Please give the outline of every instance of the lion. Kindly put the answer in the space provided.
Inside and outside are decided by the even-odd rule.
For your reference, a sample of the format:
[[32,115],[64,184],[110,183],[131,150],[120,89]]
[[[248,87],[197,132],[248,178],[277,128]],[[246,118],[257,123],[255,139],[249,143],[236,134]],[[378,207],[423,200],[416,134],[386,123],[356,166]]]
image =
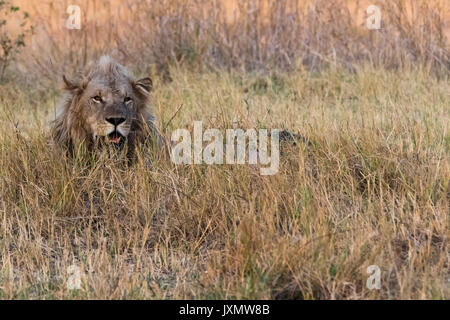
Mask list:
[[148,77],[137,80],[128,69],[108,56],[103,56],[97,61],[91,62],[77,80],[69,80],[63,75],[64,87],[66,93],[59,106],[56,117],[52,123],[51,136],[56,144],[73,153],[79,146],[84,145],[88,151],[99,150],[104,146],[108,146],[122,150],[126,145],[127,155],[131,158],[137,145],[151,140],[158,145],[161,141],[161,137],[155,125],[155,119],[148,105],[149,95],[152,88],[152,80]]

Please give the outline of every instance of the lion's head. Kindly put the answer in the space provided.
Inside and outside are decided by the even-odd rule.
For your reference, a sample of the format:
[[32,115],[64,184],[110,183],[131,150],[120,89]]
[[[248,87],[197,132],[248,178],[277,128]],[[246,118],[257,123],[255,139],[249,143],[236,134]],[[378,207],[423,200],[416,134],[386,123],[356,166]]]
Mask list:
[[120,149],[126,144],[131,151],[138,141],[149,138],[149,134],[154,134],[153,139],[158,140],[152,114],[147,106],[149,94],[152,87],[152,82],[150,78],[145,78],[138,80],[124,67],[107,56],[103,56],[98,61],[91,63],[81,75],[78,80],[72,81],[63,76],[66,94],[59,107],[57,116],[53,123],[53,137],[57,144],[72,149],[78,145],[84,144],[91,150],[107,144]]

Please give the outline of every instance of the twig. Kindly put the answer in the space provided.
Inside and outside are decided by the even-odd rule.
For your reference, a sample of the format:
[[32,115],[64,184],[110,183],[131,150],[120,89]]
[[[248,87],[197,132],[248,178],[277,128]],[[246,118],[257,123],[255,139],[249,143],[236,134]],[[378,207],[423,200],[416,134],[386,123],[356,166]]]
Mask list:
[[183,106],[183,104],[181,104],[173,115],[165,125],[163,128],[163,132],[165,132],[167,128],[167,127],[170,123],[175,117],[181,109]]

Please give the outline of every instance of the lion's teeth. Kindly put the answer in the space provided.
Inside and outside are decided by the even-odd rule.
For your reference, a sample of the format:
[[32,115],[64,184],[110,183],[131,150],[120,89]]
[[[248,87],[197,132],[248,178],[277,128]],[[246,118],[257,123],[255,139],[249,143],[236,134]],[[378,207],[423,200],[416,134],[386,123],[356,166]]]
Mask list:
[[121,137],[113,137],[109,139],[111,143],[112,142],[115,143],[119,143],[121,139]]

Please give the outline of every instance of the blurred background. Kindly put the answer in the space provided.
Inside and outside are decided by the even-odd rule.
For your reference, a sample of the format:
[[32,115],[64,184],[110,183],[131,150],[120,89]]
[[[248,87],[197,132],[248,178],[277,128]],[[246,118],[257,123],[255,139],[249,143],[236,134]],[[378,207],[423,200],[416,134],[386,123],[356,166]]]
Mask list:
[[[170,65],[181,65],[200,71],[204,68],[264,72],[278,69],[295,71],[298,67],[314,70],[331,66],[342,66],[350,69],[361,62],[388,68],[399,68],[407,66],[419,67],[431,73],[448,73],[450,66],[450,0],[347,1],[343,0],[279,0],[212,1],[196,0],[158,0],[116,1],[94,0],[72,1],[32,0],[3,1],[2,17],[12,4],[17,9],[9,13],[0,28],[0,34],[18,37],[23,34],[23,40],[15,54],[10,53],[4,73],[4,78],[43,84],[47,81],[55,81],[55,75],[74,72],[81,66],[104,53],[110,54],[139,73],[159,73],[170,80]],[[379,6],[381,13],[381,29],[369,30],[365,24],[369,15],[366,11],[369,5]],[[68,17],[67,8],[71,5],[78,5],[81,10],[81,25],[79,30],[71,30],[66,27]]]

